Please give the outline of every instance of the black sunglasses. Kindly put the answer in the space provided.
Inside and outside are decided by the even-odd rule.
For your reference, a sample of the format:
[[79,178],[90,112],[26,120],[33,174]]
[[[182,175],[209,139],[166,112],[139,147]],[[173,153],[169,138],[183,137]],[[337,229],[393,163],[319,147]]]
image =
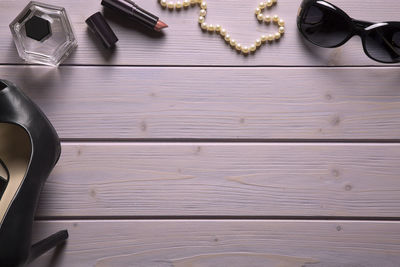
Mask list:
[[369,58],[382,63],[396,63],[400,62],[400,22],[389,22],[375,23],[357,20],[351,18],[343,11],[329,2],[321,0],[303,0],[298,13],[297,22],[298,27],[301,33],[307,40],[316,45],[321,47],[332,48],[340,46],[347,42],[350,38],[356,35],[361,36],[364,51]]

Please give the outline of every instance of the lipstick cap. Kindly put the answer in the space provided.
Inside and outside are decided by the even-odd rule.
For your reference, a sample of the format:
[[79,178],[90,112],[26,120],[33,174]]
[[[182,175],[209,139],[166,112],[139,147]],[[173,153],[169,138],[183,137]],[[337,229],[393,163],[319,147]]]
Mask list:
[[108,49],[114,47],[116,42],[119,40],[113,31],[100,12],[97,12],[91,16],[85,21],[88,26],[94,33],[97,36],[104,46],[104,47]]

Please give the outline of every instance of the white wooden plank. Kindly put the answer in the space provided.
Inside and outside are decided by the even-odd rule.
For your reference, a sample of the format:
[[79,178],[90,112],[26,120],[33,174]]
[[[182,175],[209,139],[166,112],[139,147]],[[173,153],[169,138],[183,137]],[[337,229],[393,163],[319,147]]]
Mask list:
[[248,267],[275,266],[361,266],[365,267],[386,266],[397,266],[400,261],[400,226],[398,222],[319,221],[253,221],[247,220],[233,221],[146,221],[73,221],[37,222],[34,231],[35,240],[67,227],[70,232],[70,238],[65,247],[58,250],[56,255],[52,251],[39,259],[30,266],[52,266],[67,267],[94,266],[98,267],[111,266],[132,266],[139,267],[155,266],[162,267],[217,266]]
[[118,138],[127,139],[180,138],[274,139],[398,139],[400,135],[400,106],[399,73],[397,68],[218,68],[142,68],[120,67],[64,67],[57,70],[41,67],[8,67],[0,67],[0,76],[13,81],[38,103],[54,124],[62,138],[100,138],[105,139]]
[[[276,8],[272,9],[270,13],[279,15],[286,20],[287,33],[282,41],[269,47],[264,47],[254,56],[243,57],[230,48],[219,36],[202,33],[197,22],[199,7],[177,13],[162,10],[157,1],[137,1],[140,5],[158,15],[171,26],[163,35],[159,36],[136,30],[131,22],[119,16],[109,12],[106,16],[112,27],[120,39],[115,53],[104,51],[89,34],[84,20],[97,11],[102,10],[99,0],[49,0],[48,3],[65,7],[72,21],[79,43],[79,48],[66,63],[71,64],[112,64],[135,65],[251,65],[364,65],[379,64],[365,57],[359,38],[354,38],[347,45],[337,49],[330,50],[317,48],[304,42],[299,35],[296,26],[296,15],[301,1],[280,0]],[[207,22],[224,25],[235,39],[243,43],[250,44],[262,34],[276,31],[276,27],[259,24],[254,15],[254,11],[260,0],[246,1],[232,1],[208,1],[208,9]],[[355,18],[373,21],[383,21],[398,20],[398,10],[400,10],[400,1],[393,0],[387,1],[363,0],[331,0]],[[0,29],[0,63],[19,63],[23,62],[18,57],[7,25],[12,21],[28,2],[23,0],[1,0],[0,5],[0,25],[4,25]]]
[[61,160],[44,187],[37,216],[185,216],[350,216],[373,217],[400,217],[400,146],[389,144],[304,144],[257,143],[251,144],[227,143],[126,143],[64,143]]

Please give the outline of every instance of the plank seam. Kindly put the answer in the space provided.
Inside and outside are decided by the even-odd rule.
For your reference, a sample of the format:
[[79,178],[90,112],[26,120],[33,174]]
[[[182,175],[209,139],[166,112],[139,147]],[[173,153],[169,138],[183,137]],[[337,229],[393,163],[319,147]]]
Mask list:
[[[132,67],[145,68],[180,68],[184,67],[201,68],[399,68],[400,66],[386,65],[130,65],[122,64],[118,65],[100,64],[63,64],[59,67],[124,67],[128,68]],[[30,67],[35,66],[39,67],[43,67],[43,65],[37,64],[13,63],[0,63],[0,66]]]
[[202,139],[190,138],[151,138],[149,139],[135,138],[70,138],[61,138],[62,143],[298,143],[337,144],[400,144],[400,139],[231,139],[227,138],[215,139],[208,139],[200,138]]
[[35,221],[45,221],[50,220],[54,221],[67,220],[268,220],[275,221],[273,220],[288,221],[298,220],[309,221],[389,221],[398,222],[400,221],[400,217],[394,217],[352,216],[204,216],[198,215],[200,216],[39,216],[35,217]]

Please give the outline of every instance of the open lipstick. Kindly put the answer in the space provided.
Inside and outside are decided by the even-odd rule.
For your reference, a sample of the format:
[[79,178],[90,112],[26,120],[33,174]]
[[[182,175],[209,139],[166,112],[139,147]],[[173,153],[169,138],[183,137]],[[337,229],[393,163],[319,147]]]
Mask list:
[[133,20],[134,20],[156,31],[160,31],[164,28],[168,27],[168,25],[162,21],[156,16],[141,8],[132,1],[130,0],[102,0],[101,4],[104,6],[123,13]]

